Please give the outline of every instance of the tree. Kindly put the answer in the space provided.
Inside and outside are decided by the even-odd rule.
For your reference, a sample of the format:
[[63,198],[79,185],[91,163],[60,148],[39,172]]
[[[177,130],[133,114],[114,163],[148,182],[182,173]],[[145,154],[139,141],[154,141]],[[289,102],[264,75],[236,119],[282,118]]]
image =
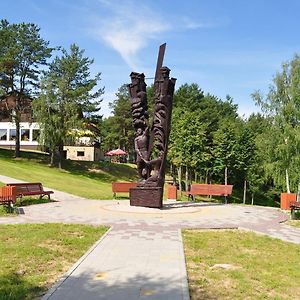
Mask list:
[[186,189],[188,185],[189,173],[190,172],[202,166],[206,158],[205,149],[205,125],[201,124],[198,112],[185,112],[179,109],[180,108],[175,109],[173,116],[174,120],[172,123],[172,128],[170,136],[169,150],[168,155],[169,159],[173,165],[177,166],[179,171],[178,178],[179,176],[179,186],[181,192],[181,179],[182,167],[185,166],[186,170]]
[[106,151],[110,150],[113,148],[120,148],[129,153],[134,153],[134,135],[135,137],[134,129],[132,124],[131,107],[129,94],[128,90],[127,85],[123,84],[118,90],[116,94],[116,99],[112,102],[109,105],[112,110],[113,115],[103,121],[103,132],[104,134],[103,139],[104,147]]
[[273,174],[268,175],[266,171],[270,162],[272,155],[269,151],[274,149],[272,145],[270,149],[270,141],[269,136],[272,131],[272,120],[266,117],[260,113],[254,113],[249,116],[246,122],[244,127],[250,134],[250,141],[254,143],[249,145],[250,149],[249,152],[253,152],[250,160],[250,164],[248,167],[246,176],[250,193],[251,193],[251,201],[253,205],[255,195],[262,191],[264,189],[268,189],[271,187],[270,183],[272,183]]
[[300,180],[300,175],[297,169],[300,158],[300,69],[300,57],[296,55],[290,60],[282,65],[282,71],[277,73],[273,79],[273,84],[269,89],[267,96],[265,98],[260,91],[253,92],[252,96],[256,102],[267,116],[272,119],[273,124],[272,129],[268,134],[270,158],[269,171],[271,171],[277,183],[282,185],[285,180],[286,189],[289,194],[290,189],[297,190]]
[[[191,171],[195,171],[195,180],[198,173],[200,178],[205,178],[205,181],[210,181],[214,167],[213,152],[213,142],[214,134],[218,129],[223,119],[226,118],[237,119],[237,106],[232,103],[232,100],[228,95],[225,102],[212,95],[208,94],[204,94],[196,83],[181,85],[174,95],[174,107],[172,117],[172,122],[170,144],[170,149],[171,153],[169,156],[172,162],[178,166],[179,173],[181,173],[181,167],[186,166]],[[198,153],[192,153],[194,145],[198,145]],[[181,144],[186,141],[185,145]],[[188,115],[192,116],[189,119]],[[189,149],[186,151],[183,149]]]
[[24,109],[28,109],[25,105],[35,92],[39,82],[39,76],[41,71],[39,67],[47,64],[47,59],[50,58],[53,48],[48,47],[49,43],[40,36],[40,29],[37,25],[30,23],[11,24],[6,20],[0,20],[0,101],[5,101],[9,95],[15,99],[14,109],[10,110],[10,115],[16,126],[16,135],[15,156],[20,157],[20,129],[21,115]]
[[190,85],[186,83],[181,86],[178,89],[175,93],[174,96],[173,104],[174,108],[179,108],[179,107],[184,110],[190,111],[194,111],[199,109],[199,106],[201,102],[204,97],[203,91],[199,88],[198,84],[194,83],[190,84]]
[[[244,181],[244,186],[243,201],[244,205],[246,202],[247,180],[248,182],[251,175],[250,168],[252,173],[254,168],[252,166],[254,163],[256,147],[255,142],[255,138],[254,133],[244,123],[239,133],[237,138],[236,153],[236,158],[235,167],[239,175],[239,178],[242,178]],[[252,176],[252,182],[254,182],[254,176]]]
[[237,147],[238,143],[237,142],[237,138],[238,134],[237,129],[238,128],[237,123],[235,119],[224,118],[220,123],[220,127],[218,129],[214,134],[213,145],[214,143],[213,150],[213,155],[214,159],[213,168],[215,174],[220,175],[223,171],[224,177],[224,184],[227,185],[228,179],[228,174],[230,173],[232,174],[235,169],[235,165],[236,163],[238,150]]
[[59,167],[61,168],[63,145],[72,135],[71,133],[82,126],[82,122],[85,118],[89,119],[100,110],[101,96],[104,92],[104,88],[97,88],[97,85],[100,80],[100,73],[96,74],[93,78],[90,74],[90,67],[93,63],[93,60],[83,56],[85,50],[80,50],[77,45],[72,44],[69,53],[63,49],[61,58],[57,56],[51,64],[48,72],[46,72],[42,81],[40,96],[33,102],[34,116],[40,125],[41,131],[41,138],[44,145],[51,150],[51,162],[54,163],[54,153],[58,152],[58,159]]

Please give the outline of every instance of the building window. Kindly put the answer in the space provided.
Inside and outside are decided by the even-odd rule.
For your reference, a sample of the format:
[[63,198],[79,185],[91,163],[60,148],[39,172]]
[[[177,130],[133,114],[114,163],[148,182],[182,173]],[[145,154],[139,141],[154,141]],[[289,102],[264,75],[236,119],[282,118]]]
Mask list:
[[7,141],[7,129],[0,129],[0,140],[3,141]]
[[85,152],[83,151],[77,151],[77,157],[80,156],[85,156]]
[[16,139],[16,129],[10,129],[9,132],[9,140],[11,141],[15,141]]
[[21,129],[21,141],[29,141],[29,129]]
[[32,132],[32,141],[38,141],[40,134],[40,130],[36,129],[33,129]]

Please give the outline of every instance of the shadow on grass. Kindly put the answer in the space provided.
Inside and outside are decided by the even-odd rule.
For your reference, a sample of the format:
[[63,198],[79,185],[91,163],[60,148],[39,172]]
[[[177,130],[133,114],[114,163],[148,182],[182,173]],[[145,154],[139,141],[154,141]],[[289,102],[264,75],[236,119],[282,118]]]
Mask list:
[[27,197],[19,199],[18,199],[15,205],[15,206],[19,207],[24,206],[28,206],[38,204],[43,204],[47,203],[58,202],[58,201],[46,198],[36,198]]
[[38,285],[37,283],[31,282],[24,276],[15,272],[9,272],[11,273],[0,274],[0,299],[11,300],[17,300],[34,299],[38,296],[41,296],[46,289],[46,287]]
[[[39,198],[26,197],[22,198],[18,198],[16,203],[15,203],[13,208],[9,207],[8,205],[4,205],[0,207],[0,216],[13,216],[17,214],[24,214],[24,211],[20,207],[33,205],[50,203],[55,202],[59,202],[54,200],[46,198]],[[2,299],[1,297],[0,300]]]
[[99,180],[106,182],[110,182],[118,180],[131,181],[137,181],[137,173],[136,169],[129,166],[125,164],[120,163],[100,162],[89,162],[65,160],[63,163],[63,169],[73,174],[87,177],[92,179]]
[[49,155],[45,153],[39,152],[21,151],[21,158],[15,158],[14,155],[14,150],[2,149],[0,149],[1,157],[2,159],[9,160],[13,160],[18,161],[22,159],[24,160],[28,160],[36,162],[41,163],[47,164],[49,161]]
[[[278,209],[280,206],[280,197],[278,197],[278,192],[273,190],[268,190],[270,191],[260,191],[255,194],[253,204],[259,206],[277,207]],[[235,190],[234,190],[232,195],[229,199],[229,203],[243,204],[243,190],[237,189]],[[251,204],[251,200],[249,194],[247,194],[246,204]]]
[[119,195],[115,196],[114,200],[129,200],[129,198],[130,200],[129,195],[125,196],[117,196]]

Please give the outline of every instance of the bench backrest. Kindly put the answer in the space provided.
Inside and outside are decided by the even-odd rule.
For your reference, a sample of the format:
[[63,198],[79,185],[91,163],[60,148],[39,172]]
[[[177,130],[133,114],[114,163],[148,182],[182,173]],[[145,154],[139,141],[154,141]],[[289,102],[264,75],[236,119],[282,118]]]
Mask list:
[[16,187],[14,186],[5,186],[0,188],[0,202],[11,202],[15,203],[16,201]]
[[16,188],[16,193],[19,194],[26,194],[26,192],[43,192],[43,187],[41,183],[9,183],[11,184],[7,184],[7,186],[15,186]]
[[293,202],[290,202],[290,207],[293,207],[300,208],[300,202],[295,201],[291,201]]
[[232,194],[233,185],[229,185],[211,184],[193,184],[192,183],[190,192],[194,194],[206,195],[227,196]]
[[112,191],[113,193],[122,192],[129,192],[130,187],[131,188],[135,188],[137,185],[137,183],[133,182],[113,182],[112,185]]

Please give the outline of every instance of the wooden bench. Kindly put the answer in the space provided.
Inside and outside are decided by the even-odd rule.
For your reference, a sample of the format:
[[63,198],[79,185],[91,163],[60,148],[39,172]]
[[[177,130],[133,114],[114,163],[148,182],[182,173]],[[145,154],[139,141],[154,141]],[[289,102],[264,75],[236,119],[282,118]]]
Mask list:
[[189,199],[191,197],[193,202],[195,200],[195,196],[198,195],[205,195],[220,196],[224,196],[225,198],[225,203],[227,203],[227,199],[226,197],[231,195],[232,193],[233,185],[229,185],[211,184],[192,184],[191,187],[190,191],[186,192],[187,193]]
[[291,219],[294,220],[296,218],[295,213],[296,210],[300,210],[300,202],[298,202],[292,201],[294,202],[290,202],[291,215]]
[[50,194],[55,193],[52,191],[45,191],[42,184],[40,183],[10,183],[5,186],[15,186],[16,188],[16,197],[20,197],[20,198],[24,196],[29,196],[40,195],[40,199],[41,198],[47,195],[49,200],[50,198]]
[[137,183],[133,182],[112,182],[112,186],[113,198],[117,197],[116,196],[116,193],[129,193],[129,189],[131,188],[135,188],[137,185]]
[[14,186],[5,186],[0,188],[0,204],[6,205],[10,208],[12,207],[15,202],[16,204],[16,187]]

